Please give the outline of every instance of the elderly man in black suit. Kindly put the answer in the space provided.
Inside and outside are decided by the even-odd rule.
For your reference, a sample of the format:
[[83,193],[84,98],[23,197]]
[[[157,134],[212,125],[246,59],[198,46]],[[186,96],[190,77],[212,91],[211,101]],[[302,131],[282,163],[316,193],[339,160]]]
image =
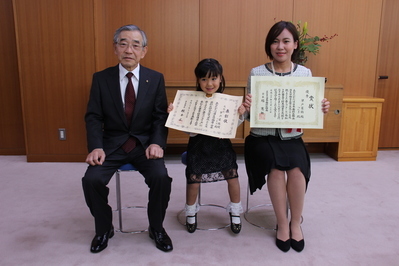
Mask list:
[[112,210],[108,203],[109,189],[107,185],[115,172],[122,164],[132,163],[144,177],[145,181],[149,188],[148,214],[149,226],[149,235],[155,242],[157,248],[163,251],[171,251],[173,248],[171,240],[163,227],[163,223],[170,196],[172,178],[168,176],[163,157],[168,132],[165,124],[167,117],[167,101],[163,75],[139,64],[140,60],[145,57],[148,48],[146,34],[135,25],[126,25],[116,31],[114,37],[114,51],[119,60],[119,64],[94,74],[85,118],[89,153],[86,160],[89,165],[82,181],[83,188],[86,202],[95,221],[95,236],[91,244],[91,252],[98,253],[107,247],[108,241],[114,234],[114,229],[112,223]]

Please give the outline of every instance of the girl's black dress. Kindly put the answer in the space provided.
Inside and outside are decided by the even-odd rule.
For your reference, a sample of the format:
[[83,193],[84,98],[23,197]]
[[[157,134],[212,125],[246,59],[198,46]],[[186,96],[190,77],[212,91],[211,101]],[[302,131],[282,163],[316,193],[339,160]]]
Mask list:
[[236,162],[236,154],[232,146],[230,139],[221,139],[209,136],[199,134],[193,137],[190,137],[187,150],[187,157],[186,178],[188,184],[195,183],[202,183],[213,182],[239,177],[237,172],[238,166]]

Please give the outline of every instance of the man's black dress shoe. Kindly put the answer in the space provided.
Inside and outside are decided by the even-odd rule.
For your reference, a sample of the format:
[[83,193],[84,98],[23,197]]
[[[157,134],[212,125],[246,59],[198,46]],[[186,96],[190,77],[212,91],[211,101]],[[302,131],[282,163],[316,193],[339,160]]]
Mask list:
[[172,242],[170,238],[167,234],[165,230],[163,228],[162,232],[158,232],[149,227],[149,234],[150,238],[154,240],[157,248],[163,251],[168,252],[173,250],[173,247]]
[[95,235],[95,236],[92,241],[90,251],[93,253],[98,253],[105,249],[107,247],[108,241],[108,240],[114,236],[114,227],[112,227],[109,231],[102,235]]

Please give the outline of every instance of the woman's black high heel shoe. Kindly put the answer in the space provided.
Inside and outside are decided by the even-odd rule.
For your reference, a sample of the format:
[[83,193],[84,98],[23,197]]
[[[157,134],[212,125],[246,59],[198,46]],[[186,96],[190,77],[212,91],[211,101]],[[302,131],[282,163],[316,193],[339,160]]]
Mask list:
[[[190,233],[194,233],[196,231],[197,227],[197,213],[193,216],[186,216],[186,227],[188,232]],[[195,218],[195,222],[193,224],[189,223],[188,224],[187,218],[193,218],[193,217]]]
[[305,246],[304,240],[305,239],[303,239],[299,241],[297,241],[293,239],[291,239],[291,246],[295,251],[300,252],[304,249],[304,244]]
[[277,238],[277,234],[278,228],[276,225],[276,245],[281,251],[285,252],[289,251],[289,250],[291,246],[291,239],[289,238],[288,240],[284,241],[281,240]]
[[[301,239],[303,240],[298,241],[294,239],[291,238],[291,246],[295,251],[300,252],[303,250],[305,245],[304,238]],[[303,235],[302,229],[301,227],[302,237]]]
[[241,218],[240,217],[239,215],[232,215],[231,211],[230,213],[229,211],[230,219],[230,223],[231,231],[236,234],[240,233],[242,225],[241,223],[237,224],[233,223],[232,220],[233,217],[237,217]]

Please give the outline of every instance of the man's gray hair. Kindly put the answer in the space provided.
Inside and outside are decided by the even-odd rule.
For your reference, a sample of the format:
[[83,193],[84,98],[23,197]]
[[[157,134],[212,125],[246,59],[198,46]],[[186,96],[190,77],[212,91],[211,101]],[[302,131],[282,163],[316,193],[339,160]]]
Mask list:
[[147,38],[145,32],[141,30],[138,26],[134,25],[125,25],[116,30],[114,34],[114,38],[113,39],[114,43],[117,43],[119,40],[120,33],[123,31],[139,31],[142,37],[143,41],[142,46],[145,47],[147,46]]

